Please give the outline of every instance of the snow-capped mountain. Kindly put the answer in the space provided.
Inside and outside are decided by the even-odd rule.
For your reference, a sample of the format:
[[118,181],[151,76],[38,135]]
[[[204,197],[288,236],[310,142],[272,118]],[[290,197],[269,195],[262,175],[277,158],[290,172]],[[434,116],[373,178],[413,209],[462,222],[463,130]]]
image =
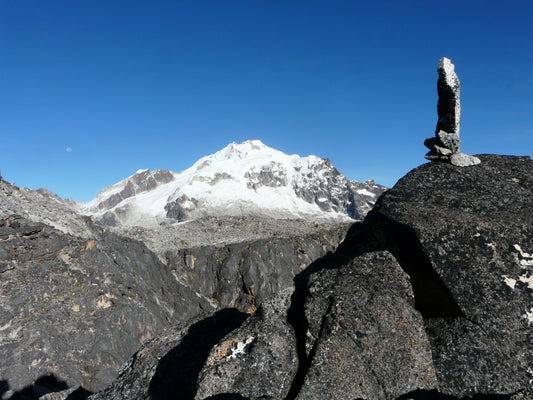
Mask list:
[[232,143],[214,154],[202,158],[189,168],[178,173],[167,170],[139,170],[133,175],[103,190],[91,202],[79,204],[78,208],[84,214],[92,216],[106,225],[119,226],[155,226],[165,223],[179,222],[206,216],[255,216],[275,218],[294,218],[338,220],[361,219],[372,207],[377,198],[386,188],[371,181],[363,183],[349,180],[331,165],[330,160],[312,156],[288,155],[264,145],[259,139],[240,143]]

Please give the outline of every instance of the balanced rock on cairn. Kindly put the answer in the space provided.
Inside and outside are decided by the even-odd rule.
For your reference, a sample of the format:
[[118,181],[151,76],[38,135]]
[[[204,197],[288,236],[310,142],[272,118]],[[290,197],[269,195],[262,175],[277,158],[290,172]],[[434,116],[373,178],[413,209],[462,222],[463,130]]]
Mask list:
[[460,82],[454,70],[454,66],[449,59],[444,57],[440,60],[438,68],[439,76],[437,86],[438,94],[439,98],[437,107],[438,113],[438,119],[435,136],[425,140],[424,145],[430,149],[424,158],[434,161],[447,162],[457,166],[466,166],[479,164],[480,160],[476,157],[460,152],[461,141],[459,137],[460,121]]

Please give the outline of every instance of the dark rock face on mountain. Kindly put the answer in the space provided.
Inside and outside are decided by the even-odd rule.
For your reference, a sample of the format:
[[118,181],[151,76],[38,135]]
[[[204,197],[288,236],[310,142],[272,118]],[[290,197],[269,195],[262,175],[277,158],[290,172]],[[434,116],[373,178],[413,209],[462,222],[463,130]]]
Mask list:
[[143,170],[138,172],[129,178],[128,179],[126,184],[118,191],[110,196],[100,203],[98,205],[99,210],[112,208],[124,200],[144,192],[154,189],[160,185],[171,182],[174,178],[174,176],[172,172],[168,170],[157,170],[153,171],[147,170]]
[[230,244],[223,246],[206,246],[164,251],[165,262],[181,282],[211,301],[218,307],[234,307],[245,312],[252,312],[265,300],[275,295],[285,288],[292,287],[293,277],[318,258],[335,249],[345,236],[348,225],[334,225],[324,229],[316,228],[314,232],[302,236],[290,235],[282,235],[269,238]]
[[[288,290],[267,301],[244,323],[221,339],[207,354],[204,350],[194,361],[204,365],[195,376],[195,388],[182,399],[355,399],[512,399],[531,398],[533,371],[533,282],[533,162],[527,157],[481,155],[482,164],[465,167],[442,163],[425,164],[410,172],[391,190],[382,196],[364,222],[354,224],[337,251],[317,260],[295,278],[294,293]],[[175,359],[172,365],[160,362],[143,366],[143,370],[178,371],[189,361]],[[98,399],[119,399],[123,389],[119,384],[113,386],[113,395],[98,394]],[[153,390],[135,389],[146,399],[165,398],[155,396]],[[140,351],[146,355],[159,350],[149,344]],[[184,349],[179,344],[166,354]],[[124,376],[135,371],[133,367],[124,372]],[[175,337],[169,343],[183,343]]]
[[140,242],[94,228],[92,240],[65,234],[47,225],[16,216],[0,219],[0,377],[6,381],[11,390],[17,390],[43,375],[52,373],[70,386],[82,385],[85,389],[93,391],[106,387],[117,375],[118,369],[145,340],[157,335],[167,327],[191,318],[203,309],[212,309],[210,305],[188,288],[178,283],[168,268]]

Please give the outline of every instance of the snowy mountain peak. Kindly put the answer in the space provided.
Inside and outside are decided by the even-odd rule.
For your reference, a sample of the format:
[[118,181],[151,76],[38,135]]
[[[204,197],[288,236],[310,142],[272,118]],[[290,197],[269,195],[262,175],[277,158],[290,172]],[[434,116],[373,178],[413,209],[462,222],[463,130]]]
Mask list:
[[222,149],[211,155],[202,158],[194,165],[205,165],[206,160],[209,163],[226,161],[239,162],[239,160],[252,159],[268,159],[268,158],[284,156],[285,154],[279,151],[265,145],[259,140],[249,140],[239,144],[234,141]]
[[140,170],[124,180],[103,190],[91,201],[80,206],[81,211],[96,218],[109,225],[134,225],[149,226],[193,219],[204,216],[259,216],[277,218],[300,218],[345,220],[351,218],[358,219],[362,218],[385,188],[375,184],[350,181],[332,166],[330,159],[322,159],[315,156],[301,157],[297,155],[288,155],[267,146],[259,140],[252,140],[241,143],[231,143],[216,153],[202,158],[191,167],[179,173],[163,170]]

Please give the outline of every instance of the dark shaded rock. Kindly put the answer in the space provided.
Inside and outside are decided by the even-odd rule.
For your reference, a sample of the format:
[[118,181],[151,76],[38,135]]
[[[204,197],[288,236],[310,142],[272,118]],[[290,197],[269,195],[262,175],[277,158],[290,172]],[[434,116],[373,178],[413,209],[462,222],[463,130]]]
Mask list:
[[438,70],[439,75],[437,84],[438,100],[437,108],[438,114],[438,120],[436,128],[436,132],[443,131],[449,134],[453,133],[459,136],[460,130],[460,116],[461,112],[460,99],[460,82],[456,73],[455,74],[454,66],[448,58],[444,57],[439,61]]
[[140,193],[152,190],[162,184],[171,182],[174,178],[172,171],[166,170],[158,170],[152,171],[148,170],[142,170],[131,176],[123,188],[119,191],[97,205],[100,210],[112,208],[124,200]]
[[18,390],[42,375],[53,373],[70,387],[80,385],[91,392],[108,386],[116,376],[119,368],[144,341],[160,333],[166,327],[191,318],[203,309],[211,309],[210,305],[176,280],[169,269],[140,242],[93,228],[94,238],[89,240],[65,234],[44,224],[33,222],[21,217],[13,216],[0,222],[0,308],[0,376],[7,381],[12,390]]
[[145,343],[141,349],[124,365],[119,376],[108,389],[90,397],[91,400],[99,400],[158,399],[162,400],[175,398],[179,392],[179,398],[185,400],[192,400],[196,392],[196,384],[199,373],[207,358],[212,347],[231,331],[241,325],[248,316],[233,309],[226,309],[217,312],[210,316],[202,314],[185,324],[180,324],[154,339]]
[[385,249],[391,252],[410,276],[416,300],[416,306],[424,315],[427,334],[430,340],[438,383],[442,393],[462,397],[478,393],[511,394],[532,384],[533,338],[531,328],[533,320],[533,242],[533,163],[529,157],[481,155],[483,163],[469,168],[457,168],[451,165],[439,163],[425,164],[412,171],[399,181],[394,188],[382,196],[363,224],[356,226],[337,252],[345,257],[367,251]]
[[297,369],[296,341],[293,329],[287,319],[287,313],[290,303],[292,288],[283,291],[273,299],[266,302],[239,328],[228,335],[212,349],[199,378],[196,399],[206,399],[216,395],[237,395],[250,399],[258,399],[271,398],[280,399],[286,396]]
[[329,399],[365,398],[370,399],[390,399],[415,389],[434,388],[436,384],[430,345],[425,333],[422,317],[414,307],[414,298],[408,276],[389,253],[370,253],[353,259],[341,268],[334,270],[323,270],[310,276],[305,303],[305,310],[308,326],[306,347],[310,364],[302,386],[296,398],[304,400],[323,399],[326,392]]
[[174,219],[177,221],[185,221],[192,218],[197,217],[196,212],[197,208],[205,209],[205,204],[200,200],[190,198],[184,194],[172,202],[167,203],[164,207],[167,217]]
[[441,143],[438,138],[432,137],[425,140],[424,145],[430,149],[432,157],[440,157],[439,159],[445,160],[449,159],[450,155],[452,154],[452,150]]
[[285,288],[291,287],[294,276],[315,260],[325,255],[327,251],[333,251],[342,240],[348,228],[347,224],[321,229],[319,225],[314,232],[301,236],[287,234],[270,238],[231,244],[224,246],[206,246],[177,250],[169,250],[164,253],[167,265],[172,269],[181,281],[210,300],[219,307],[235,307],[242,311],[253,312],[265,300],[275,295]]
[[35,400],[39,399],[44,400],[85,400],[91,393],[81,387],[75,387],[67,389],[67,385],[65,381],[59,379],[53,374],[46,374],[35,379],[28,386],[16,391],[9,390],[9,384],[5,381],[0,381],[0,398],[8,400]]

